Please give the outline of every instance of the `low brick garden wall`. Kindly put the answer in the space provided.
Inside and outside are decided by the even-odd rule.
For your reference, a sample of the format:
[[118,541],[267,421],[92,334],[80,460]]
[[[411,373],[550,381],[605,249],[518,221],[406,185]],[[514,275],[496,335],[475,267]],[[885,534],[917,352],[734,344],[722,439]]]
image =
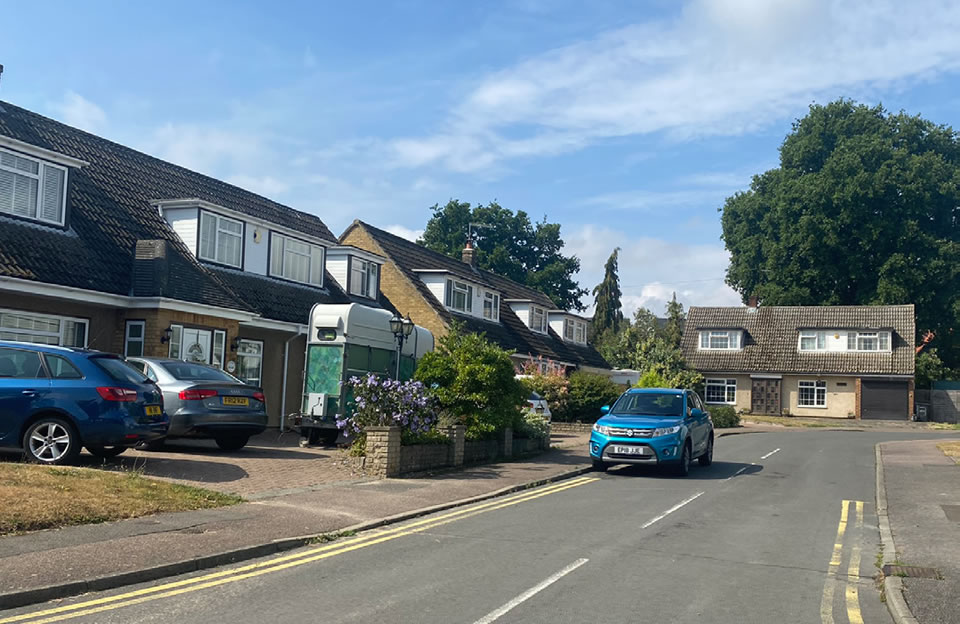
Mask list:
[[502,441],[495,440],[480,440],[468,441],[465,443],[464,456],[464,463],[469,464],[478,463],[492,460],[503,455],[502,448]]
[[400,447],[400,473],[406,473],[424,471],[444,466],[451,465],[452,444],[419,444]]
[[551,422],[551,429],[553,433],[589,433],[592,429],[593,423],[575,423]]

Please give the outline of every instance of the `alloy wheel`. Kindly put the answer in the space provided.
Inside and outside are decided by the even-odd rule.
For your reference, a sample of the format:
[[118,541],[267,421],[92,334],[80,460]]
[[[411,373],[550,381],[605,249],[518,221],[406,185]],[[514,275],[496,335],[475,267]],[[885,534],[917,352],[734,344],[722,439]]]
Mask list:
[[29,447],[31,455],[39,461],[46,463],[54,463],[60,460],[70,451],[70,447],[73,442],[71,434],[64,425],[53,421],[47,421],[34,428],[29,436]]

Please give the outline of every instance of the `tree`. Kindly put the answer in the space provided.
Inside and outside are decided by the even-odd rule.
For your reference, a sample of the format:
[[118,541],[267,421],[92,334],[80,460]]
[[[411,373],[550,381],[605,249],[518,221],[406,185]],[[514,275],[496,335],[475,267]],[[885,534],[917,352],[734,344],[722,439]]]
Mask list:
[[604,267],[605,271],[603,281],[592,290],[595,297],[595,310],[593,320],[593,331],[599,335],[608,330],[615,332],[619,331],[623,319],[621,299],[621,293],[618,274],[618,255],[621,248],[617,247],[613,250]]
[[906,113],[890,114],[881,107],[867,107],[843,99],[824,105],[812,105],[806,117],[796,122],[780,148],[780,166],[754,177],[749,190],[728,197],[722,210],[722,237],[732,257],[726,281],[746,298],[754,296],[767,305],[915,304],[918,330],[935,330],[941,357],[948,366],[960,365],[960,307],[960,139],[952,129]]
[[683,305],[677,301],[676,294],[674,291],[672,299],[667,305],[667,319],[663,329],[664,338],[670,343],[678,347],[680,346],[682,339],[686,316],[684,310]]
[[541,291],[550,297],[559,310],[585,310],[580,298],[589,292],[580,287],[573,277],[580,270],[580,260],[575,256],[565,256],[561,253],[564,243],[560,235],[560,224],[545,221],[531,223],[529,216],[523,211],[513,212],[494,202],[475,206],[453,199],[443,206],[435,205],[423,235],[418,243],[430,249],[459,259],[465,244],[470,222],[490,226],[474,230],[477,266]]

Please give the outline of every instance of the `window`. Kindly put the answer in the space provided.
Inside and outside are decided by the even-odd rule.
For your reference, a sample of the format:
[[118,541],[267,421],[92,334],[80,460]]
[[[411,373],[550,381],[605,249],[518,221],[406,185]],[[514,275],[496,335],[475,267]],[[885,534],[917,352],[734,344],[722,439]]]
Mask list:
[[238,349],[238,372],[237,376],[246,383],[252,385],[261,386],[262,357],[263,347],[263,341],[240,339]]
[[376,299],[378,291],[378,283],[377,279],[378,271],[378,265],[374,262],[363,260],[359,258],[353,257],[350,260],[350,267],[349,290],[350,294]]
[[170,325],[171,333],[169,341],[169,348],[168,357],[175,359],[180,359],[183,328],[181,325]]
[[586,342],[586,323],[581,321],[575,321],[575,336],[574,341],[583,344],[587,343]]
[[159,365],[169,374],[178,380],[187,381],[210,381],[226,383],[236,383],[236,378],[225,372],[197,363],[181,362],[165,362]]
[[826,381],[798,381],[798,406],[803,407],[826,407]]
[[737,350],[741,348],[741,332],[738,330],[709,330],[700,332],[700,339],[699,348],[702,350]]
[[39,354],[35,351],[31,351],[7,348],[0,348],[0,378],[33,379],[46,378],[46,373],[42,365]]
[[213,334],[212,361],[212,365],[217,367],[223,369],[224,365],[224,357],[226,337],[226,333],[221,330],[215,330]]
[[863,332],[851,331],[847,333],[847,349],[851,351],[891,351],[891,334],[889,331],[873,332]]
[[499,320],[499,294],[488,292],[484,292],[483,309],[483,318],[494,321]]
[[446,284],[446,291],[445,302],[446,306],[457,311],[471,313],[472,311],[473,287],[468,284],[454,280],[447,279]]
[[207,212],[201,212],[200,222],[199,255],[201,259],[239,268],[242,264],[242,247],[243,223],[238,221]]
[[705,395],[706,403],[711,404],[736,404],[736,379],[705,379]]
[[271,255],[270,274],[276,277],[318,286],[322,286],[323,282],[324,266],[323,247],[307,243],[272,232],[270,236]]
[[545,309],[535,306],[531,306],[530,315],[530,328],[534,331],[540,333],[547,333],[547,322],[548,318]]
[[826,350],[826,331],[800,331],[800,351],[815,351]]
[[83,375],[78,369],[65,358],[61,356],[50,354],[45,354],[44,357],[52,378],[57,379],[82,379]]
[[5,340],[74,347],[86,347],[88,320],[11,310],[0,309],[0,340]]
[[64,225],[65,194],[67,170],[62,167],[19,155],[5,150],[0,150],[0,212],[59,225]]
[[110,375],[115,381],[134,383],[145,383],[146,378],[141,372],[125,361],[116,356],[108,355],[103,356],[97,356],[90,358],[95,364]]
[[138,357],[144,355],[144,345],[145,321],[127,321],[126,324],[124,354],[125,357]]

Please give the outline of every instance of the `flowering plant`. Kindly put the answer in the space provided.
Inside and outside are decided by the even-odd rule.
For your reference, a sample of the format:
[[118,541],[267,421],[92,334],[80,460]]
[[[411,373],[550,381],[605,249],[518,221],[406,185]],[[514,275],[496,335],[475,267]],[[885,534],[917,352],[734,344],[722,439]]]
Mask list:
[[435,427],[434,403],[424,384],[418,381],[401,382],[397,380],[379,378],[372,373],[364,377],[351,377],[343,386],[352,390],[354,401],[352,413],[337,420],[337,425],[348,437],[362,433],[367,426],[400,426],[403,430],[416,434],[426,433]]

